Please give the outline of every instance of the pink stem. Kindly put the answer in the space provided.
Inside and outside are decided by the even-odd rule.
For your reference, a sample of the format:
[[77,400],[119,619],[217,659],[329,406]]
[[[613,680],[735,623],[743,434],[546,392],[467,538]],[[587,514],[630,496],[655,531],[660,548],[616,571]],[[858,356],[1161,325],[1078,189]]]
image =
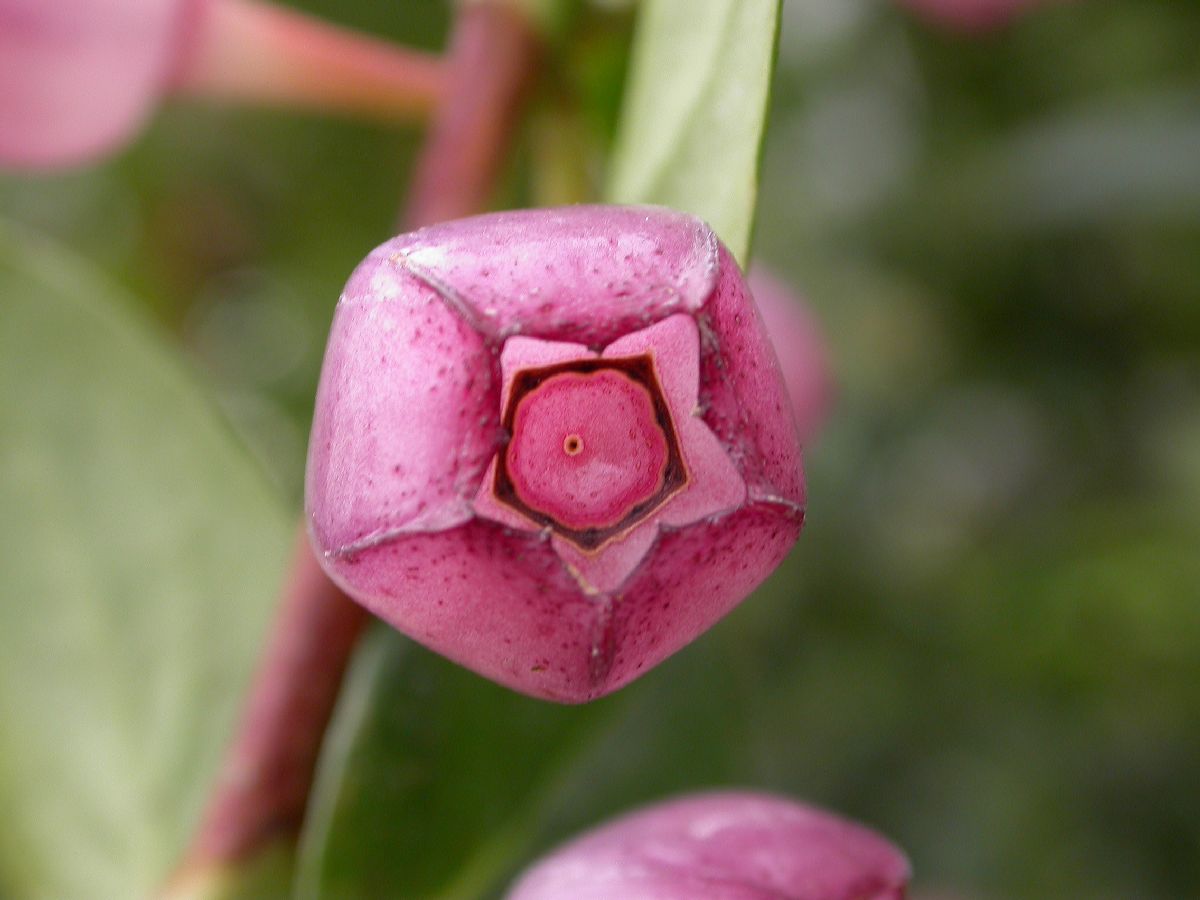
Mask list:
[[[369,615],[331,583],[319,565],[302,528],[272,636],[253,683],[240,725],[197,831],[167,893],[282,842],[294,842],[302,825],[317,759],[345,671]],[[461,8],[452,38],[446,94],[438,108],[417,169],[404,219],[410,228],[483,210],[507,155],[525,97],[537,71],[538,41],[529,24],[503,0],[468,3]],[[247,0],[220,0],[230,5],[243,5]]]
[[344,595],[328,578],[316,560],[303,529],[297,539],[290,575],[272,634],[253,684],[238,730],[189,853],[190,860],[235,860],[279,837],[290,838],[299,832],[324,730],[331,717],[342,678],[359,637],[369,617],[364,609]]
[[500,1],[476,2],[463,6],[452,39],[445,99],[435,115],[416,169],[402,224],[409,229],[478,213],[487,208],[510,146],[513,130],[536,74],[540,55],[539,39],[515,4]]
[[171,85],[177,93],[219,101],[295,107],[338,113],[414,121],[425,118],[436,108],[444,89],[445,73],[438,57],[401,47],[262,0],[211,0],[197,13],[195,37]]

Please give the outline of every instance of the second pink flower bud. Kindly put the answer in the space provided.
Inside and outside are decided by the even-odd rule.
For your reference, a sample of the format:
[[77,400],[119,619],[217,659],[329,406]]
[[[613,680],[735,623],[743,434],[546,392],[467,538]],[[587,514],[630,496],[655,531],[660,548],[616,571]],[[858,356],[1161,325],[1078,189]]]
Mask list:
[[910,872],[905,856],[881,836],[864,827],[824,811],[769,794],[731,791],[684,796],[639,810],[605,824],[555,850],[523,874],[506,900],[863,900],[903,900]]

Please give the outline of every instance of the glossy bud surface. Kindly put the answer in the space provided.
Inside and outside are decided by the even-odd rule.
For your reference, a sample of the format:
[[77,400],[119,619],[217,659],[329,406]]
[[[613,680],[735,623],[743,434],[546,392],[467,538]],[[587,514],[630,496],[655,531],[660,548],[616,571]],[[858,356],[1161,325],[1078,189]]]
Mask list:
[[307,476],[307,507],[314,544],[328,571],[350,594],[403,632],[492,679],[537,696],[573,703],[603,695],[641,674],[700,634],[745,597],[784,557],[803,521],[804,491],[797,437],[774,351],[736,263],[703,222],[660,208],[586,206],[495,214],[439,225],[396,238],[374,251],[353,274],[338,305],[317,400]]

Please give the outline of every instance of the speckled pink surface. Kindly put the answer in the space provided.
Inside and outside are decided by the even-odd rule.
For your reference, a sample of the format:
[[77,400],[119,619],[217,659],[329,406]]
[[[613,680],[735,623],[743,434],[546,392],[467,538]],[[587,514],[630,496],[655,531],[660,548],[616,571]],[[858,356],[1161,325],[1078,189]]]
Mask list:
[[124,142],[139,126],[166,87],[185,48],[188,32],[205,0],[0,0],[0,166],[46,168],[90,161]]
[[828,417],[835,396],[835,380],[827,345],[816,318],[800,297],[777,277],[759,266],[750,271],[749,285],[772,340],[783,374],[801,444],[806,448],[813,442]]
[[882,837],[864,827],[818,809],[770,795],[744,792],[719,792],[682,797],[626,815],[564,845],[530,868],[512,888],[507,900],[785,900],[901,900],[910,874],[906,857]]
[[788,552],[803,522],[804,488],[797,437],[774,351],[735,263],[705,225],[690,217],[659,208],[575,207],[480,216],[403,235],[376,249],[353,273],[336,310],[318,395],[309,454],[307,509],[313,542],[327,570],[351,595],[403,632],[482,674],[531,695],[567,702],[590,700],[620,687],[696,637],[748,595]]

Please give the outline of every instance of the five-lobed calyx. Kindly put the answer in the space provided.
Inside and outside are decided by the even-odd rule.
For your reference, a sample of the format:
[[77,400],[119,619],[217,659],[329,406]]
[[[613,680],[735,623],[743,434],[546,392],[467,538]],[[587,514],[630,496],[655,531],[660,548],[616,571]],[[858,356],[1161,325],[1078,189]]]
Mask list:
[[589,594],[616,592],[650,550],[660,526],[680,527],[740,506],[745,498],[745,484],[725,451],[698,415],[699,339],[696,322],[688,315],[675,315],[616,340],[598,354],[581,345],[516,337],[508,339],[501,357],[507,445],[498,452],[474,502],[475,513],[513,528],[531,531],[548,528],[554,548],[582,589]]

